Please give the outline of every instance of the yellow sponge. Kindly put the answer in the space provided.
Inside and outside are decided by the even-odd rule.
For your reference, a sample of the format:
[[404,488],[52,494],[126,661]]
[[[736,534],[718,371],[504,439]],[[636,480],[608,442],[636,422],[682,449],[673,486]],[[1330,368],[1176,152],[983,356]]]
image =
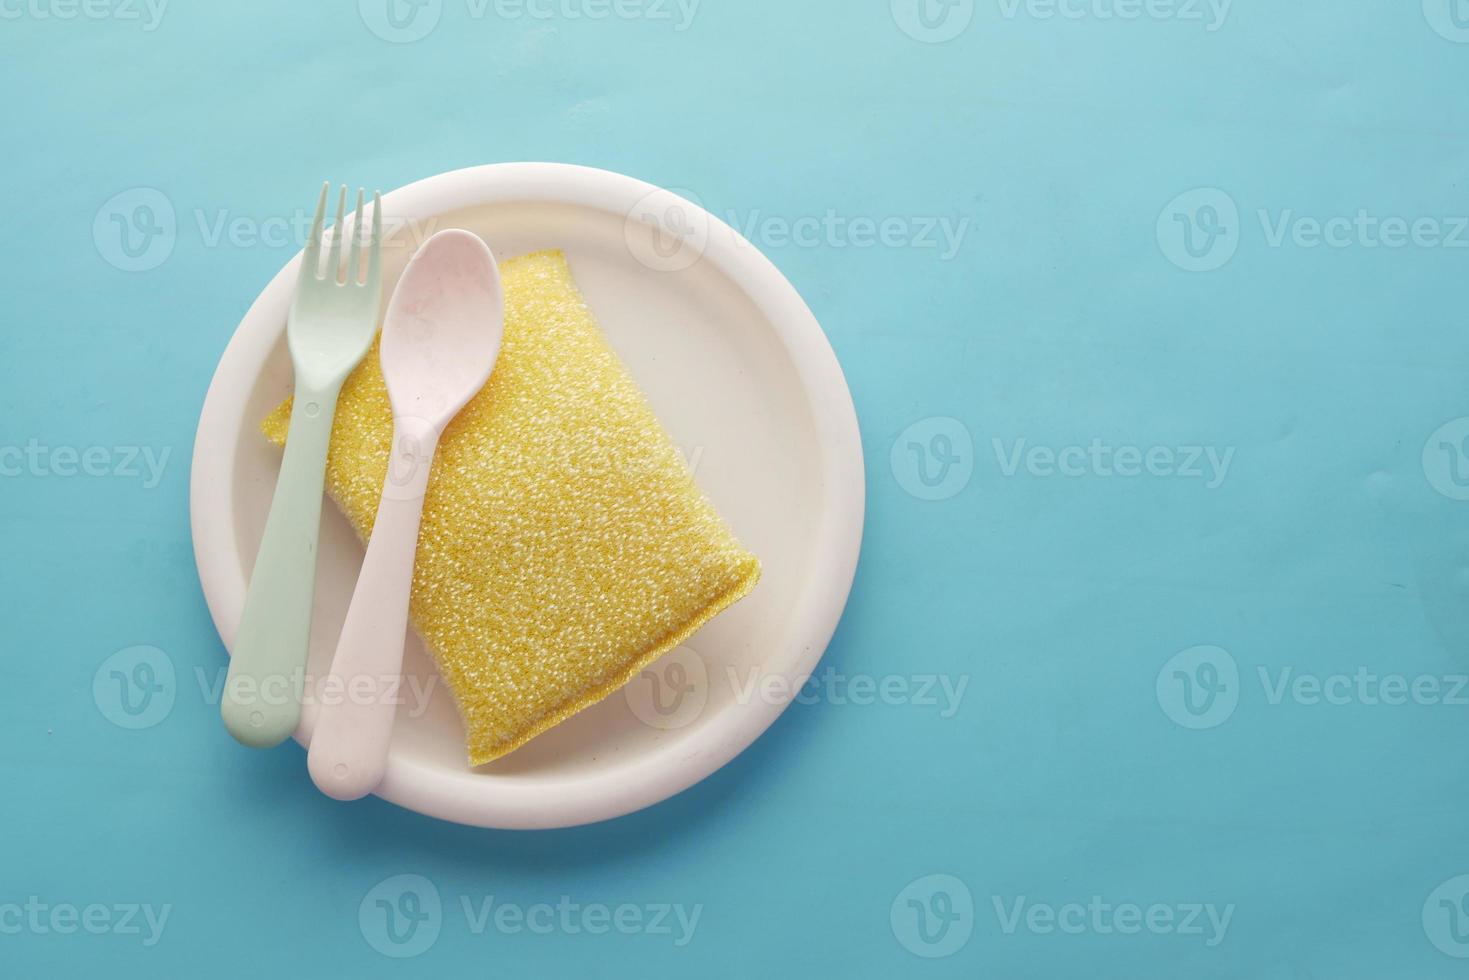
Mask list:
[[[612,693],[754,587],[760,575],[758,559],[743,549],[704,495],[635,384],[603,337],[559,250],[513,258],[500,266],[507,308],[503,346],[491,379],[442,435],[427,492],[410,605],[410,616],[455,696],[466,727],[470,765],[486,764]],[[332,436],[326,487],[364,541],[369,537],[387,466],[393,420],[375,345],[342,390]],[[290,401],[267,417],[262,430],[278,446],[286,440]]]

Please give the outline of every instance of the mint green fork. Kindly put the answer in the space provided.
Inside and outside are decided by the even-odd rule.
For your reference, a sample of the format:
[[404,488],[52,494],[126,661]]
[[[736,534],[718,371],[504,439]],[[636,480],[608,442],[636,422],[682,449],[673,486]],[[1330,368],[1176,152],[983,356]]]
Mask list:
[[299,723],[311,625],[324,478],[333,421],[341,385],[370,348],[381,308],[380,251],[382,235],[380,195],[374,194],[366,277],[360,280],[364,194],[359,189],[351,245],[345,269],[341,267],[347,187],[342,187],[324,276],[319,267],[329,183],[322,188],[310,237],[302,257],[297,289],[286,328],[295,377],[294,401],[281,469],[233,648],[220,711],[226,727],[239,742],[258,749],[276,746],[291,735]]

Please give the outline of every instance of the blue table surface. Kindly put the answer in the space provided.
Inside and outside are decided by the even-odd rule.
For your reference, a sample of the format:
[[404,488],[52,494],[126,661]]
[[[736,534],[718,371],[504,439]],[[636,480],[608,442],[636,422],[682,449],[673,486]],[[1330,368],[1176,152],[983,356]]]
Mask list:
[[[0,973],[8,977],[468,976],[1429,978],[1462,976],[1469,950],[1469,689],[1469,334],[1463,288],[1469,251],[1469,3],[1188,0],[381,0],[231,4],[152,0],[0,0],[0,132],[4,132],[0,357],[0,594],[5,612],[0,677]],[[229,740],[200,684],[226,662],[196,581],[186,503],[194,425],[216,361],[251,299],[298,246],[282,223],[324,177],[388,188],[461,166],[516,159],[583,162],[689,190],[763,247],[816,311],[844,367],[862,423],[870,509],[851,603],[822,664],[834,677],[722,772],[665,804],[604,825],[546,833],[485,832],[433,821],[375,800],[342,807],[312,789],[298,747],[251,755]]]

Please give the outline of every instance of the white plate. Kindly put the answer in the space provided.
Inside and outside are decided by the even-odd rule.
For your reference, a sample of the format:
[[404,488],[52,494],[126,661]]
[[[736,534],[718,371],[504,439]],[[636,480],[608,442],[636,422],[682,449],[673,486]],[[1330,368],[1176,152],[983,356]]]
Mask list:
[[[458,713],[417,637],[409,640],[404,676],[432,695],[418,699],[406,685],[387,772],[378,796],[433,817],[484,827],[550,829],[612,818],[661,801],[716,771],[758,737],[782,711],[802,678],[814,671],[845,605],[857,562],[864,510],[864,472],[857,419],[842,372],[820,327],[792,286],[754,246],[696,205],[633,178],[583,167],[538,163],[483,166],[432,177],[386,195],[382,206],[391,230],[383,262],[385,297],[418,242],[435,231],[458,226],[482,235],[499,259],[542,248],[562,248],[601,326],[694,468],[698,481],[765,569],[760,586],[632,685],[491,765],[469,769]],[[218,367],[201,414],[191,476],[191,517],[197,565],[211,613],[226,647],[231,646],[279,467],[279,453],[259,436],[258,421],[292,389],[284,327],[300,260],[299,254],[268,285],[240,324]],[[324,509],[309,676],[325,675],[363,554],[345,519],[329,503]],[[656,683],[682,679],[683,701],[662,700],[667,715],[651,709]],[[315,709],[309,697],[297,741],[308,745]]]

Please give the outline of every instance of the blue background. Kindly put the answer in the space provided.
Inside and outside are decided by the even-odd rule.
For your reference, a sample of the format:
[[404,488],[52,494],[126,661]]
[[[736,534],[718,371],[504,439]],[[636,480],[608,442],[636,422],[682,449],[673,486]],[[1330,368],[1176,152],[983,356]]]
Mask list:
[[[0,3],[4,203],[0,244],[0,447],[44,446],[44,474],[1,454],[3,653],[0,663],[0,971],[10,976],[647,976],[1436,978],[1462,975],[1465,881],[1469,716],[1451,678],[1469,670],[1469,503],[1462,502],[1469,403],[1463,216],[1469,215],[1469,13],[1448,3],[1237,2],[1221,24],[1166,3],[1127,20],[1128,0],[1073,0],[1068,17],[996,0],[953,7],[935,44],[904,0],[704,0],[685,29],[645,3],[640,15],[591,19],[583,2],[475,13],[467,0],[423,8],[420,40],[389,42],[382,6],[266,0],[237,5],[174,0],[153,27],[106,3],[70,20],[68,0]],[[824,662],[846,675],[968,678],[957,713],[915,703],[798,705],[733,765],[669,803],[602,826],[538,834],[485,832],[434,822],[374,800],[343,808],[312,789],[298,747],[249,754],[230,741],[193,679],[225,662],[196,581],[186,511],[193,428],[216,360],[251,299],[298,246],[212,240],[198,222],[291,214],[323,177],[387,188],[460,166],[511,160],[584,162],[694,191],[720,217],[898,219],[909,240],[871,247],[847,230],[797,244],[754,235],[815,309],[845,368],[863,425],[870,499],[863,559],[846,616]],[[473,933],[458,902],[703,905],[694,939],[680,949],[668,935]],[[1233,906],[1226,936],[1002,926],[1020,900]],[[1205,447],[1234,452],[1223,480],[1002,465],[1019,439],[1027,446]],[[381,956],[358,905],[380,881],[421,874],[444,901],[438,937],[412,960]],[[126,730],[95,679],[117,650],[154,647],[176,672],[171,710],[147,728]],[[171,906],[162,936],[44,932],[3,912],[34,897],[46,904]],[[1440,679],[1440,694],[1387,705],[1353,688],[1337,705],[1270,691],[1280,678],[1358,673]],[[161,478],[62,476],[57,446],[170,450]],[[112,215],[138,220],[139,187],[161,193],[177,217],[144,271],[126,271]],[[1309,222],[1359,215],[1426,222],[1418,239],[1394,247],[1356,226],[1313,248]],[[969,224],[956,255],[917,242],[926,219]],[[926,944],[909,897],[930,914],[956,910],[938,944]]]

